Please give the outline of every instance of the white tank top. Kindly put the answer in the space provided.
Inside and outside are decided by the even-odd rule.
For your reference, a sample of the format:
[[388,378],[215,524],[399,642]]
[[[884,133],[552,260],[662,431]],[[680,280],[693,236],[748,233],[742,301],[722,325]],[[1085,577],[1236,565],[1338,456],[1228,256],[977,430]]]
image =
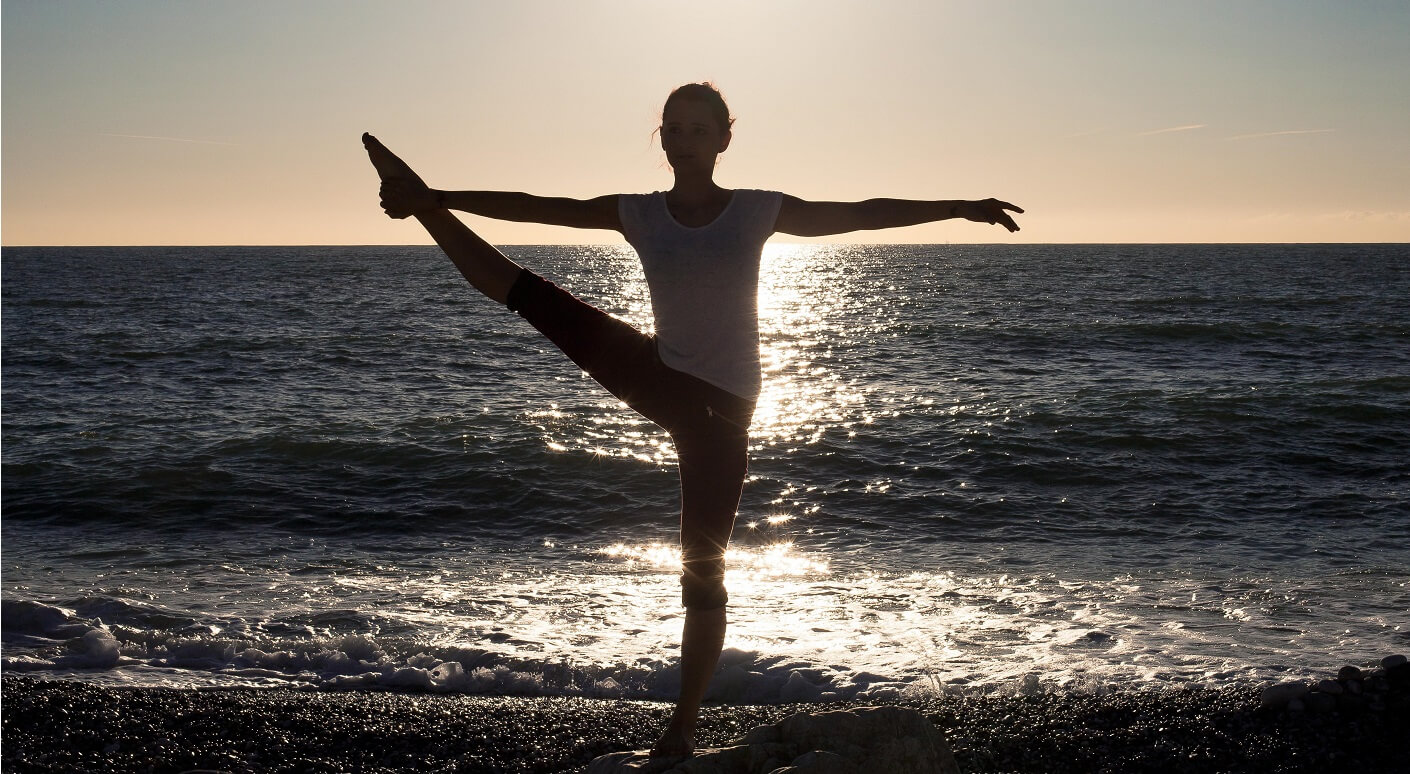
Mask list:
[[619,195],[619,213],[624,235],[639,255],[650,291],[659,355],[667,366],[692,375],[745,399],[756,400],[761,386],[757,306],[760,261],[764,242],[772,235],[783,197],[779,192],[738,189],[717,219],[703,227],[685,227],[670,215],[663,192]]

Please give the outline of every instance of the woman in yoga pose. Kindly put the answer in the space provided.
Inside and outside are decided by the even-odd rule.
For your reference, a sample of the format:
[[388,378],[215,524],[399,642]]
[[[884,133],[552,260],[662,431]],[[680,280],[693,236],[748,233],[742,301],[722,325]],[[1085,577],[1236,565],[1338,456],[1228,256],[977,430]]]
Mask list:
[[[730,146],[732,119],[721,95],[711,84],[687,84],[670,93],[663,110],[659,138],[675,180],[666,193],[607,195],[585,201],[508,192],[431,190],[411,169],[370,134],[363,142],[381,179],[381,205],[391,218],[416,217],[473,287],[522,316],[613,395],[669,433],[677,451],[681,484],[682,597],[685,613],[682,642],[680,695],[673,716],[651,752],[654,757],[691,755],[700,704],[719,659],[725,632],[724,552],[731,533],[747,467],[747,436],[761,382],[757,314],[758,273],[763,245],[771,235],[820,236],[961,218],[1019,230],[1008,211],[1022,213],[1018,207],[999,200],[814,202],[771,191],[722,189],[713,179],[717,157]],[[638,253],[650,291],[656,334],[651,337],[587,304],[510,260],[463,225],[451,210],[504,220],[619,231]]]

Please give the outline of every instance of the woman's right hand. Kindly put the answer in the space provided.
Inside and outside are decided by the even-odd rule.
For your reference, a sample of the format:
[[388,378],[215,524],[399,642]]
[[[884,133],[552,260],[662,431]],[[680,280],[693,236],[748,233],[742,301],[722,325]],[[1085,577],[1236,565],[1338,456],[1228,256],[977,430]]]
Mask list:
[[409,180],[402,178],[390,178],[383,181],[380,188],[380,204],[388,216],[395,219],[401,219],[424,212],[441,208],[436,193],[419,180]]

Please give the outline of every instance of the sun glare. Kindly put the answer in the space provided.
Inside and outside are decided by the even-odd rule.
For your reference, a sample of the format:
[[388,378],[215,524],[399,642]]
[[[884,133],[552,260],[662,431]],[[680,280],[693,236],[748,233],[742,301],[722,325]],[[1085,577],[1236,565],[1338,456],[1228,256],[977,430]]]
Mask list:
[[[829,572],[828,562],[806,555],[797,550],[792,542],[785,541],[756,546],[737,546],[729,548],[725,553],[727,582],[731,584],[742,582],[748,585],[761,580],[790,577],[799,578],[826,576]],[[600,554],[620,561],[624,569],[674,573],[680,571],[681,557],[679,548],[660,542],[634,545],[619,543],[599,549]]]
[[845,283],[836,271],[840,262],[846,262],[846,248],[826,245],[770,244],[765,248],[759,288],[759,315],[761,356],[765,383],[757,405],[751,435],[759,445],[800,444],[815,443],[829,427],[844,425],[865,400],[863,391],[847,383],[824,362],[832,355],[826,342],[836,340],[835,326],[847,301]]
[[[758,310],[763,383],[750,432],[754,452],[770,446],[787,452],[819,441],[831,428],[846,432],[873,419],[866,408],[868,390],[854,385],[834,368],[833,342],[854,340],[866,331],[837,329],[845,321],[855,321],[858,294],[853,291],[854,247],[828,245],[766,244],[760,274]],[[591,414],[567,410],[556,404],[527,414],[544,431],[544,444],[553,452],[583,451],[595,457],[629,458],[660,467],[677,461],[674,448],[667,435],[615,399],[598,400]],[[650,326],[649,295],[637,271],[620,290],[629,301],[624,319],[647,330]]]

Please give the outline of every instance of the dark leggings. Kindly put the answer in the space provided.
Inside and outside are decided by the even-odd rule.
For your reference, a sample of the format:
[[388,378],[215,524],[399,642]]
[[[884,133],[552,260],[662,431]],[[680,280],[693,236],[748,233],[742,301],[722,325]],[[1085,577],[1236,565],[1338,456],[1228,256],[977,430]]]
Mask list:
[[509,292],[506,304],[546,336],[578,366],[624,403],[668,432],[676,446],[682,490],[680,533],[683,563],[682,600],[688,610],[713,610],[727,605],[728,596],[724,586],[724,553],[732,530],[747,468],[747,437],[755,403],[668,366],[660,360],[654,338],[584,302],[536,274],[524,270]]

